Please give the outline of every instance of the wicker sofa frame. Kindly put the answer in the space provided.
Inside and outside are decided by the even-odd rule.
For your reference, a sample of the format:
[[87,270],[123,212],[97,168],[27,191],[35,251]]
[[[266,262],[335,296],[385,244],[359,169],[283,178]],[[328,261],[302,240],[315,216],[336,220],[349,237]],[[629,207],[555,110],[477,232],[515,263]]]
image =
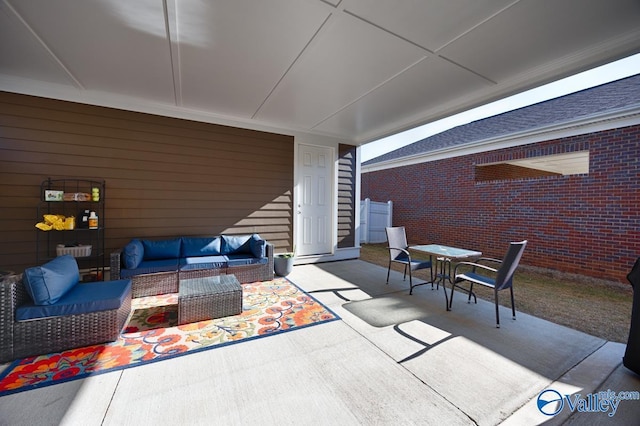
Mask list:
[[[240,283],[246,283],[272,280],[274,276],[274,245],[266,243],[266,249],[267,263],[263,264],[238,266],[184,271],[175,271],[143,274],[130,277],[132,284],[132,297],[136,298],[169,293],[178,293],[180,279],[198,278],[228,274],[233,274]],[[110,254],[110,280],[116,280],[121,279],[122,253],[123,247]]]
[[22,282],[22,274],[7,276],[0,281],[0,363],[19,358],[57,352],[73,348],[98,344],[116,340],[120,333],[131,311],[131,297],[126,298],[121,307],[117,309],[74,315],[50,317],[26,321],[16,321],[16,308],[21,305],[31,300]]

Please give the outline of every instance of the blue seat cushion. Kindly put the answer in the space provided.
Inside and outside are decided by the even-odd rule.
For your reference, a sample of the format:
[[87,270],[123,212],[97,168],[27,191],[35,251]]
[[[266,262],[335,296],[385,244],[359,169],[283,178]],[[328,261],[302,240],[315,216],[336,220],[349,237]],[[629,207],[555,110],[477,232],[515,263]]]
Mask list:
[[176,238],[178,239],[153,241],[151,240],[142,240],[144,251],[144,260],[178,259],[180,257],[181,243],[181,238]]
[[180,271],[198,270],[205,269],[217,269],[222,268],[227,266],[227,256],[218,255],[216,256],[203,256],[187,257],[180,260]]
[[399,251],[398,251],[395,257],[392,258],[392,260],[402,262],[408,262],[409,257],[408,256],[406,253]]
[[228,260],[227,264],[230,268],[232,267],[254,265],[265,264],[269,261],[266,257],[256,258],[251,255],[241,254],[231,254],[227,256]]
[[17,307],[16,312],[16,321],[24,321],[49,317],[74,315],[107,310],[119,309],[131,292],[131,282],[129,279],[103,282],[82,283],[75,286],[54,304],[48,305],[37,305],[30,303]]
[[36,305],[49,305],[54,304],[69,291],[78,284],[80,278],[78,266],[74,257],[70,255],[62,255],[41,266],[28,268],[24,271],[23,282],[26,290]]
[[154,260],[146,261],[142,261],[138,267],[133,269],[122,269],[120,274],[121,278],[130,278],[136,275],[153,273],[166,272],[178,271],[179,265],[179,259],[175,258],[175,259]]
[[129,269],[133,269],[138,267],[143,260],[144,256],[144,248],[142,242],[138,239],[133,239],[124,247],[123,254],[123,259],[125,268]]
[[197,256],[213,256],[221,254],[221,243],[222,241],[220,237],[183,237],[182,240],[181,253],[181,257],[185,258]]

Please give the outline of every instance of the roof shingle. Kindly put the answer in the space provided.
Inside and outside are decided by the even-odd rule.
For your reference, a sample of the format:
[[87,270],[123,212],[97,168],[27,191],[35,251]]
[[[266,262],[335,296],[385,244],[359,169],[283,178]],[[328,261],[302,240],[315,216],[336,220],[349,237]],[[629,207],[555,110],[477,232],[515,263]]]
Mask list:
[[458,126],[366,161],[362,165],[369,165],[382,162],[425,153],[455,146],[468,144],[507,135],[570,122],[633,107],[640,106],[640,74],[633,76],[525,107]]

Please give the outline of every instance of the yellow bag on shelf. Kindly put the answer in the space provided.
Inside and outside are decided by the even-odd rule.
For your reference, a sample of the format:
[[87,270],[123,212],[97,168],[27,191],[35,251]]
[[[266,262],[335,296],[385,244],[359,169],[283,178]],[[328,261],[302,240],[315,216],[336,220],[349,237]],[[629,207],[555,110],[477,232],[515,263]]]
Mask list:
[[65,216],[63,215],[45,214],[43,215],[45,223],[52,224],[65,219]]
[[52,226],[43,222],[40,222],[35,225],[36,227],[37,228],[44,231],[50,231],[52,228]]
[[61,231],[64,230],[71,230],[75,228],[75,217],[71,217],[67,218],[63,215],[44,214],[44,222],[40,222],[35,225],[37,228],[46,231],[52,230],[52,229]]

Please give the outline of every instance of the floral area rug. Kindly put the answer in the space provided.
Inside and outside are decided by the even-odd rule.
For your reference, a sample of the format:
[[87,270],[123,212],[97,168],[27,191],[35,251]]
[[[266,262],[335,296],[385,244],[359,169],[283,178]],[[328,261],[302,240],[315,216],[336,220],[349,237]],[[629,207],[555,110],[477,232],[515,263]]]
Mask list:
[[174,357],[272,335],[339,319],[337,315],[285,278],[277,278],[272,281],[243,284],[243,312],[238,315],[177,326],[177,294],[139,298],[132,301],[132,313],[118,340],[114,342],[22,359],[15,361],[0,374],[0,396],[79,379],[92,375],[133,367]]

